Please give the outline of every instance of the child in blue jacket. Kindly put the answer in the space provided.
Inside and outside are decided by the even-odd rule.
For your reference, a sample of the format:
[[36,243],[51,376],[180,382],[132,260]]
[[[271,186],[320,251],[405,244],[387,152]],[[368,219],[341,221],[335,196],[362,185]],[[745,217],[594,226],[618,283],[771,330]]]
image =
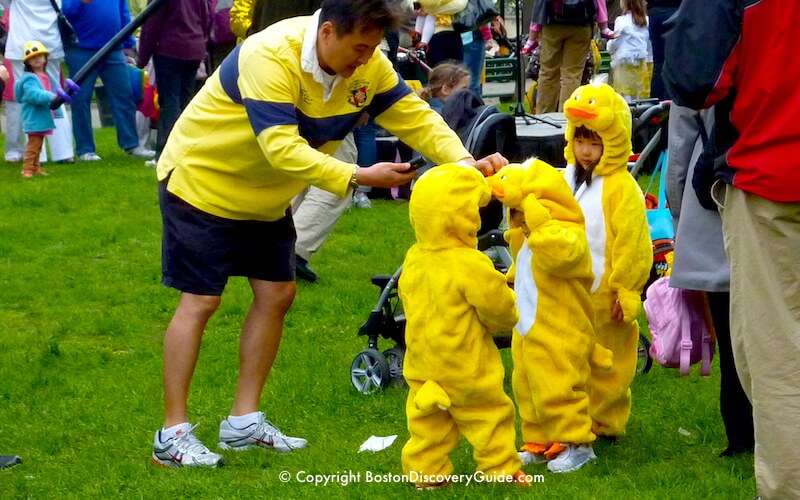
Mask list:
[[28,135],[28,141],[23,160],[23,177],[30,178],[36,175],[44,176],[48,174],[41,168],[39,160],[43,145],[45,136],[52,134],[55,128],[54,117],[54,112],[50,110],[49,105],[55,95],[52,90],[57,87],[57,83],[51,80],[46,71],[49,53],[43,44],[37,41],[28,41],[23,48],[23,60],[25,67],[25,73],[15,84],[14,88],[16,99],[21,104],[23,131]]

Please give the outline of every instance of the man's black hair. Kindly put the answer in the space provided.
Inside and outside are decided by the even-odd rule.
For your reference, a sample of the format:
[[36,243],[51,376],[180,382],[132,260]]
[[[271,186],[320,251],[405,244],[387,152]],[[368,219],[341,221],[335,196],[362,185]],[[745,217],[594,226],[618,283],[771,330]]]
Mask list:
[[383,31],[397,27],[403,14],[402,0],[322,0],[319,22],[320,26],[326,21],[331,22],[335,28],[337,36],[343,36],[353,33],[356,29],[363,30],[379,29]]

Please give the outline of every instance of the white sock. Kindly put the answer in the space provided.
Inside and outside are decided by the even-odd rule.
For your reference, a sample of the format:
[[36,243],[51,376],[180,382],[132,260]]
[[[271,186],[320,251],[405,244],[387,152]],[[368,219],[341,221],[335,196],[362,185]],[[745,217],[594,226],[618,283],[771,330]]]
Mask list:
[[259,422],[259,416],[261,412],[254,412],[239,416],[233,416],[229,415],[227,419],[232,426],[239,429],[243,429],[250,425]]
[[184,433],[188,432],[191,428],[191,424],[187,422],[182,422],[184,423],[177,424],[168,428],[161,428],[161,440],[164,441],[176,437],[179,431],[181,431]]

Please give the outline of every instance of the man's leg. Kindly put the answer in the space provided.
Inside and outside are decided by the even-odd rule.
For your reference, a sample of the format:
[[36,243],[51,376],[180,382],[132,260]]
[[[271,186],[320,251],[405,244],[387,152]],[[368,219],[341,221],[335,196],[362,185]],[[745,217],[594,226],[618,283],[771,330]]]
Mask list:
[[564,55],[562,32],[562,27],[558,26],[548,25],[543,27],[540,37],[541,48],[540,53],[540,69],[537,90],[537,98],[536,109],[538,113],[556,112],[558,108],[559,91],[560,87],[562,59]]
[[561,64],[561,83],[558,110],[562,112],[564,104],[575,90],[581,85],[581,81],[585,66],[587,57],[590,51],[590,44],[592,32],[591,27],[567,27],[568,33],[563,39],[563,56]]
[[[72,119],[72,128],[76,144],[75,153],[79,156],[91,153],[97,153],[94,141],[91,116],[91,101],[97,77],[96,69],[89,73],[81,84],[81,90],[73,96],[73,101],[71,105]],[[66,62],[71,76],[75,75],[93,55],[93,51],[77,48],[68,48],[66,52]]]
[[285,316],[293,301],[296,291],[295,281],[270,282],[251,278],[250,282],[254,295],[254,299],[243,326],[240,341],[240,368],[236,396],[230,415],[220,423],[219,448],[240,451],[255,447],[265,448],[284,453],[307,447],[307,440],[288,436],[266,419],[263,412],[257,411],[262,391],[276,356],[280,344]]
[[188,390],[197,360],[202,336],[208,320],[218,308],[220,301],[220,296],[198,295],[183,292],[177,309],[167,329],[164,340],[164,383],[165,423],[163,427],[155,432],[151,459],[154,464],[171,467],[215,467],[222,464],[224,457],[210,451],[194,434],[194,427],[188,422],[187,409]]
[[121,49],[108,54],[100,65],[99,73],[111,102],[112,113],[116,130],[118,146],[126,152],[137,147],[139,143],[138,135],[136,131],[135,120],[136,107],[133,98],[128,65]]
[[796,257],[800,254],[800,203],[776,203],[727,185],[721,211],[725,244],[731,263],[731,336],[736,368],[744,389],[752,403],[755,432],[755,470],[759,493],[763,499],[800,498],[800,449],[797,445],[800,433],[797,423],[800,418],[800,383],[797,376],[800,371],[800,266]]
[[276,356],[281,340],[285,316],[294,300],[296,289],[296,282],[272,282],[250,279],[254,299],[243,325],[240,341],[240,369],[235,400],[230,415],[239,416],[257,411],[261,393]]
[[164,390],[165,416],[164,429],[178,424],[188,422],[187,405],[189,387],[196,363],[205,326],[220,304],[220,297],[182,293],[178,307],[166,331],[164,341]]

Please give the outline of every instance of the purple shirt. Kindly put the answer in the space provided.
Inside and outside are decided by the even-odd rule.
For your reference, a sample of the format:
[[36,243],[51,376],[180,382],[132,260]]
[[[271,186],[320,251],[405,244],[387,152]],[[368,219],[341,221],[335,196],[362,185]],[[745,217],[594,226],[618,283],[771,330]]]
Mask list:
[[140,67],[144,67],[153,54],[184,60],[201,61],[205,56],[212,23],[212,16],[210,11],[209,0],[168,0],[165,5],[155,11],[149,19],[143,24],[140,37],[138,63]]

